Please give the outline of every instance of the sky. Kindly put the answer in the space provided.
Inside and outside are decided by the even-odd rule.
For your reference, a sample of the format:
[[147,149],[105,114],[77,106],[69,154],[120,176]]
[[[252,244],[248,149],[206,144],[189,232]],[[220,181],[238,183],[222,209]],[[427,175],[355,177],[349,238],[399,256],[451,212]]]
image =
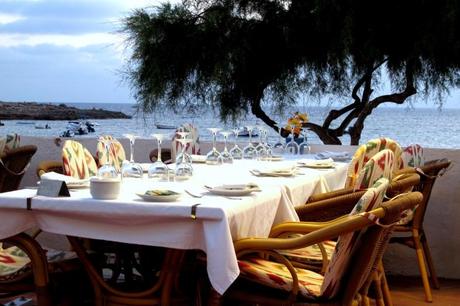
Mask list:
[[[132,10],[158,4],[162,2],[180,2],[178,0],[0,0],[0,101],[75,102],[100,103],[135,103],[129,84],[124,83],[121,72],[130,53],[124,46],[123,37],[117,32],[120,28],[120,20],[128,15]],[[453,91],[444,106],[449,107],[460,107],[460,91]],[[422,101],[416,105],[428,107],[433,105]]]

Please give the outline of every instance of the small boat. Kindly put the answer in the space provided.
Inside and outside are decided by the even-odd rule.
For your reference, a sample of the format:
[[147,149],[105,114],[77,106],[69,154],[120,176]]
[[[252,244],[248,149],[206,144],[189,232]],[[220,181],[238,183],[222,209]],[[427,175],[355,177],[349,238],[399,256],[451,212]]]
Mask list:
[[30,124],[33,125],[31,124],[35,125],[35,122],[23,121],[19,121],[15,123],[17,124],[26,125],[26,124]]
[[[244,128],[240,128],[239,133],[238,131],[238,136],[241,137],[249,137],[249,132],[245,126]],[[252,130],[251,135],[253,137],[258,136],[258,132],[256,130]]]
[[60,136],[61,137],[74,137],[75,135],[76,134],[72,131],[68,130],[64,131]]
[[164,124],[156,124],[154,125],[158,128],[156,129],[176,129],[176,126]]
[[2,122],[0,122],[0,126],[4,126],[5,124]]
[[43,125],[37,124],[35,124],[35,129],[52,129],[50,128],[52,127],[47,124]]
[[73,132],[74,134],[83,135],[88,134],[88,129],[86,125],[81,122],[77,121],[69,121],[67,126],[67,130]]

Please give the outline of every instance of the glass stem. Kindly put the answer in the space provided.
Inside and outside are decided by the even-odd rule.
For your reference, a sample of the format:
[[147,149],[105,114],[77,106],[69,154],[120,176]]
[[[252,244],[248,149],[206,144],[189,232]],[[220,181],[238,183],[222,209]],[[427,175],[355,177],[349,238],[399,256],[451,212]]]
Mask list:
[[224,138],[224,150],[226,153],[227,149],[227,137],[229,137],[225,135]]
[[157,140],[158,150],[157,161],[161,162],[162,161],[161,158],[161,140],[159,139]]
[[134,163],[134,139],[130,140],[130,162],[133,163]]
[[213,151],[217,150],[216,149],[216,133],[213,132]]
[[252,145],[252,130],[248,130],[249,134],[249,145]]

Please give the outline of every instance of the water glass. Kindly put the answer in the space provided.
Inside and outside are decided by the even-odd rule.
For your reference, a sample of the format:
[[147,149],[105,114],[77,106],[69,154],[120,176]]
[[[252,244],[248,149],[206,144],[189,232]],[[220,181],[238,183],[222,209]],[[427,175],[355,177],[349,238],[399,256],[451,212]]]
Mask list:
[[233,132],[227,131],[222,131],[221,134],[223,135],[224,139],[224,149],[221,153],[222,164],[223,163],[233,164],[233,158],[227,148],[227,144],[228,136]]
[[272,148],[273,153],[278,154],[284,154],[285,152],[285,145],[283,142],[283,138],[281,134],[282,132],[282,128],[278,126],[278,139],[276,143],[274,144],[273,145],[273,150]]
[[292,126],[291,129],[292,134],[291,135],[291,139],[286,145],[286,149],[285,147],[286,152],[290,153],[291,154],[298,154],[299,152],[299,145],[296,143],[295,138],[294,130],[295,126]]
[[[178,180],[185,180],[190,178],[193,174],[193,168],[191,164],[191,158],[190,160],[185,156],[189,155],[185,153],[186,147],[187,149],[187,144],[192,142],[192,139],[191,139],[185,137],[175,140],[178,141],[181,145],[181,151],[180,158],[176,160],[175,175],[175,179]],[[187,135],[182,135],[185,136]]]
[[125,160],[122,165],[121,173],[122,177],[127,177],[142,178],[143,174],[143,170],[140,164],[134,162],[134,147],[136,136],[132,134],[124,134],[124,136],[128,138],[130,142],[130,157],[129,161]]
[[110,152],[112,144],[112,140],[104,137],[99,137],[99,141],[103,143],[106,153],[106,160],[105,160],[103,165],[98,169],[98,176],[101,178],[116,178],[119,176],[115,167],[112,163],[112,161],[110,157]]
[[311,148],[307,140],[306,132],[304,129],[303,134],[303,141],[300,143],[299,148],[299,154],[310,154]]
[[246,126],[246,130],[248,131],[249,141],[248,145],[243,149],[243,158],[246,159],[252,159],[256,158],[257,154],[256,150],[252,143],[252,135],[254,127],[252,126]]

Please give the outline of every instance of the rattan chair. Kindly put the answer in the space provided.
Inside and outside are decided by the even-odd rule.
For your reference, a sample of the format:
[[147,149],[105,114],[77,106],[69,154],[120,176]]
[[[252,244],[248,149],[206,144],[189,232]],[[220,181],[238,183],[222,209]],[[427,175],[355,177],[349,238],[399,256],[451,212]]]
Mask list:
[[37,147],[33,145],[26,145],[9,150],[7,153],[0,154],[0,192],[4,192],[16,190],[18,189],[22,179],[30,164],[31,158],[36,153]]
[[407,233],[409,236],[401,237],[395,237],[391,238],[390,242],[399,243],[407,246],[416,250],[417,259],[425,293],[425,297],[428,302],[432,302],[432,295],[427,270],[427,266],[433,286],[437,289],[440,288],[431,254],[427,240],[427,236],[423,227],[423,222],[430,198],[432,190],[437,178],[444,174],[451,165],[451,160],[443,159],[426,162],[421,168],[406,168],[400,171],[401,174],[416,173],[420,175],[421,179],[419,184],[415,186],[415,190],[420,191],[423,195],[423,200],[415,210],[412,219],[408,223],[399,225],[395,227],[395,232]]
[[[288,290],[276,289],[268,285],[255,276],[241,273],[236,283],[222,296],[213,291],[210,300],[209,305],[235,305],[237,301],[239,305],[308,305],[312,304],[337,305],[357,305],[364,302],[362,297],[367,295],[368,283],[369,276],[377,267],[385,248],[393,226],[385,226],[394,224],[399,220],[403,211],[415,207],[422,199],[422,194],[414,192],[384,203],[381,208],[377,208],[369,213],[355,215],[340,219],[335,222],[323,223],[309,223],[302,222],[282,224],[273,228],[271,235],[279,237],[282,233],[289,232],[303,233],[303,235],[292,238],[253,238],[243,239],[235,242],[235,250],[240,263],[240,269],[244,262],[262,259],[266,262],[276,260],[275,266],[284,265],[293,285]],[[310,286],[300,281],[298,275],[305,275],[305,271],[299,268],[294,267],[290,260],[280,254],[278,250],[287,249],[294,249],[311,245],[349,233],[357,233],[361,233],[353,248],[351,252],[350,261],[343,271],[334,277],[341,280],[335,295],[330,291],[322,292],[318,295],[305,296],[299,294],[301,286]],[[280,281],[276,274],[272,274],[272,281]],[[377,217],[380,221],[376,222]]]

